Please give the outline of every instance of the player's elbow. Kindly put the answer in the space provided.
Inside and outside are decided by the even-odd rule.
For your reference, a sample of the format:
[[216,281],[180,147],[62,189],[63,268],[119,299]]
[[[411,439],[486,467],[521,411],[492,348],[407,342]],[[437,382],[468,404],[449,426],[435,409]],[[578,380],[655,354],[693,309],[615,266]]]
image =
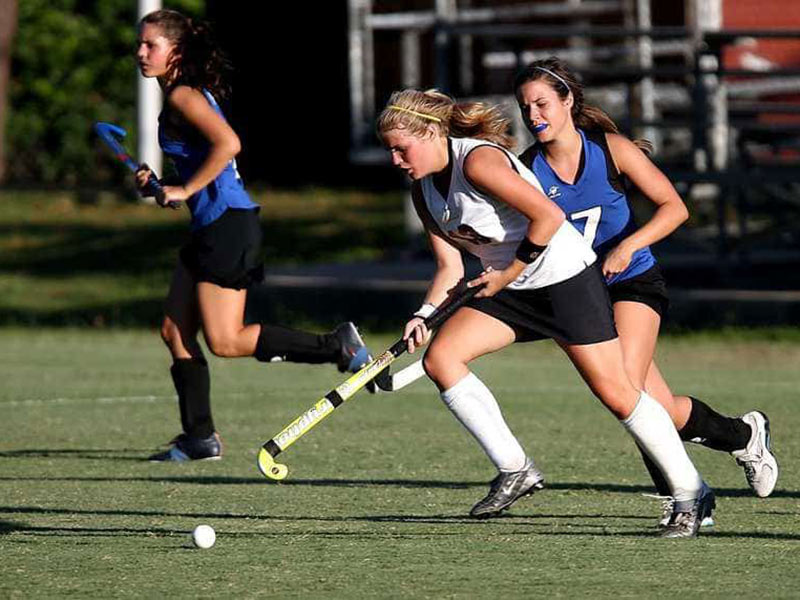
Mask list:
[[226,137],[224,141],[221,145],[221,149],[229,159],[233,159],[238,155],[241,150],[241,144],[240,140],[238,136],[234,134]]
[[228,141],[228,150],[232,155],[234,157],[240,153],[241,149],[241,143],[239,138],[236,134]]
[[241,150],[241,143],[238,136],[234,133],[230,135],[222,136],[213,143],[213,150],[217,156],[223,156],[227,161],[234,159]]
[[678,224],[683,224],[688,220],[689,216],[689,212],[684,202],[680,201],[679,202],[676,212],[676,216],[678,220]]

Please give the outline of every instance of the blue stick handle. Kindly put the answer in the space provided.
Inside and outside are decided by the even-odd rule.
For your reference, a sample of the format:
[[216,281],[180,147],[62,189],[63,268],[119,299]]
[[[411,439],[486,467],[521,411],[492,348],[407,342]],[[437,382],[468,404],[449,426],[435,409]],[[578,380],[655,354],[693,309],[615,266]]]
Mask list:
[[[150,168],[145,165],[141,165],[129,155],[124,147],[119,140],[126,136],[126,130],[114,124],[103,122],[97,122],[94,127],[96,132],[100,138],[112,151],[119,160],[135,173],[142,168]],[[166,202],[164,190],[154,173],[151,172],[147,185],[146,192],[151,191],[160,207],[167,206],[174,209],[180,208],[180,204],[176,202]]]

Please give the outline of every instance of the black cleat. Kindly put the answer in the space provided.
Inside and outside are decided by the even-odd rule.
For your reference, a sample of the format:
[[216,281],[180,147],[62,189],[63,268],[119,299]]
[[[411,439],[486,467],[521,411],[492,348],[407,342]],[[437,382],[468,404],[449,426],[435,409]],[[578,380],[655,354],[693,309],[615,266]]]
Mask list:
[[152,462],[185,462],[195,460],[219,460],[222,455],[222,444],[219,436],[216,432],[207,438],[194,438],[182,433],[172,440],[170,449],[154,454],[147,459]]
[[517,500],[523,496],[530,495],[544,487],[544,476],[535,466],[532,460],[528,459],[524,469],[514,472],[501,472],[490,484],[490,490],[487,496],[474,505],[470,512],[470,517],[482,519],[496,516],[509,507]]

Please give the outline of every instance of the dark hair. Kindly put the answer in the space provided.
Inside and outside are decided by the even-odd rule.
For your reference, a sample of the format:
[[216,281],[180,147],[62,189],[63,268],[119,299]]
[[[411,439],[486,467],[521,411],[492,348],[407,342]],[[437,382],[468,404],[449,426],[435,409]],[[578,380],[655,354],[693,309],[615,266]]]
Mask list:
[[[612,119],[600,108],[585,103],[583,86],[575,74],[563,61],[556,57],[551,57],[547,59],[535,61],[524,68],[516,75],[514,82],[514,92],[517,96],[521,87],[526,83],[542,79],[546,81],[561,99],[566,99],[571,92],[574,100],[571,111],[574,124],[581,129],[598,129],[605,132],[619,134],[619,129]],[[635,145],[648,154],[652,152],[653,146],[650,141],[642,139],[632,141]]]
[[163,9],[149,13],[140,20],[140,27],[149,24],[160,27],[163,34],[175,47],[174,58],[168,66],[167,79],[172,86],[184,84],[197,89],[206,89],[218,99],[227,99],[230,95],[230,87],[226,78],[232,67],[229,61],[218,45],[208,23],[196,21],[174,10]]

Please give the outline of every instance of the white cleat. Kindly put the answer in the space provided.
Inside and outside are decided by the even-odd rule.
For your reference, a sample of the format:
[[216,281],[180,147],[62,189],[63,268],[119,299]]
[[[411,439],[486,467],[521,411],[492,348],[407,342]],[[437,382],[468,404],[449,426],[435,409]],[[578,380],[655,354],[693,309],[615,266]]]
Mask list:
[[776,485],[779,472],[777,461],[771,450],[771,438],[769,420],[763,412],[757,411],[751,411],[740,418],[752,428],[751,438],[745,448],[731,453],[739,465],[743,467],[748,484],[758,497],[767,497],[772,493]]

